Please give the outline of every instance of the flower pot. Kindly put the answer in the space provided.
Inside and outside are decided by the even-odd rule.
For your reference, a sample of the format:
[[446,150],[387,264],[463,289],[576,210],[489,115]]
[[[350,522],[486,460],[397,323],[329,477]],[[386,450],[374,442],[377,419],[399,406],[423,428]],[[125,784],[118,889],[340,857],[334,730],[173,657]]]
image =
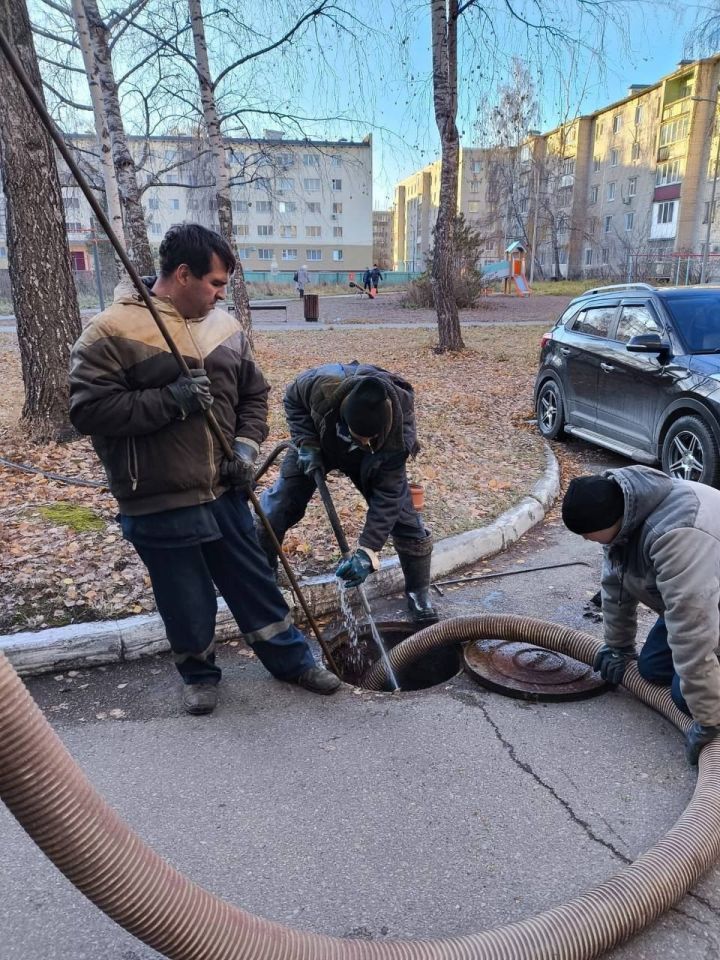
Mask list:
[[422,485],[417,483],[410,483],[409,486],[413,507],[418,511],[423,510],[425,502],[424,493],[424,489]]

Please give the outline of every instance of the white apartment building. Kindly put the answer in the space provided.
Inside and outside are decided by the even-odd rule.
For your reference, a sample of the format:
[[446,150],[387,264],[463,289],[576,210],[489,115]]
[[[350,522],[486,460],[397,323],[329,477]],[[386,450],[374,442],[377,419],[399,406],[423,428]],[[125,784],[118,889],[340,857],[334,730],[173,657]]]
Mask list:
[[[227,146],[236,252],[246,271],[293,272],[305,263],[310,271],[360,271],[371,261],[373,242],[372,215],[372,140],[370,136],[359,142],[342,139],[335,141],[290,140],[278,131],[268,131],[262,139],[227,139]],[[130,147],[137,165],[150,243],[156,248],[169,226],[191,220],[218,230],[213,178],[206,143],[193,136],[130,138]],[[73,266],[78,271],[92,269],[92,213],[81,191],[61,168],[68,237]],[[93,135],[68,137],[81,151],[85,163],[96,147]],[[0,254],[6,247],[4,230],[0,235]],[[0,269],[7,264],[0,258]]]

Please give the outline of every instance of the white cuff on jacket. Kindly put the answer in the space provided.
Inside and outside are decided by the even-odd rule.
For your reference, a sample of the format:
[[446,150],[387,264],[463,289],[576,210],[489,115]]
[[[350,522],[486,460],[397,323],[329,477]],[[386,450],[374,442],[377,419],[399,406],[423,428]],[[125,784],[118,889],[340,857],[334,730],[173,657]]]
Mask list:
[[260,449],[259,445],[253,440],[249,438],[240,436],[236,436],[233,442],[245,444],[249,446],[255,451],[256,455],[259,453]]
[[359,545],[357,549],[363,551],[368,557],[370,559],[373,571],[377,571],[380,565],[379,554],[370,548],[363,545]]

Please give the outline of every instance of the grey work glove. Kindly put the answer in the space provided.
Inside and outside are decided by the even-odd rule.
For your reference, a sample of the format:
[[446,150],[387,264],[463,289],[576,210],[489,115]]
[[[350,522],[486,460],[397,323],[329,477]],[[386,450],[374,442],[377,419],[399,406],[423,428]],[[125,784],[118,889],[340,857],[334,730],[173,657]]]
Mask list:
[[181,373],[175,381],[167,385],[167,389],[179,409],[178,414],[179,419],[185,419],[188,415],[208,409],[213,404],[213,397],[211,393],[211,383],[204,368],[190,369],[190,376]]
[[686,756],[689,764],[693,766],[697,765],[700,753],[703,748],[720,734],[720,726],[714,725],[704,725],[694,721],[686,735]]
[[637,658],[634,645],[629,644],[622,647],[614,647],[604,644],[595,656],[593,663],[593,669],[599,672],[604,680],[611,685],[616,686],[621,683],[628,663]]
[[226,458],[221,461],[220,472],[220,478],[222,482],[229,486],[248,490],[252,488],[255,474],[255,463],[259,450],[258,446],[254,442],[244,438],[236,438],[233,445],[234,458],[230,461]]
[[299,449],[297,455],[297,461],[299,466],[305,475],[312,477],[317,469],[321,470],[324,477],[325,473],[323,460],[321,451],[319,447],[313,444],[304,443]]

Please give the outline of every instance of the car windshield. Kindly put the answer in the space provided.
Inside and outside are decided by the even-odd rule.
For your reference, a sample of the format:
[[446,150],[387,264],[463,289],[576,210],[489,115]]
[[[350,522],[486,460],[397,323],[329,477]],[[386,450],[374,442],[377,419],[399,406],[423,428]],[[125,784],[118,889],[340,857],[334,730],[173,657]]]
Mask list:
[[720,291],[702,291],[674,297],[668,297],[665,301],[665,305],[671,315],[677,330],[691,353],[696,353],[720,351]]

